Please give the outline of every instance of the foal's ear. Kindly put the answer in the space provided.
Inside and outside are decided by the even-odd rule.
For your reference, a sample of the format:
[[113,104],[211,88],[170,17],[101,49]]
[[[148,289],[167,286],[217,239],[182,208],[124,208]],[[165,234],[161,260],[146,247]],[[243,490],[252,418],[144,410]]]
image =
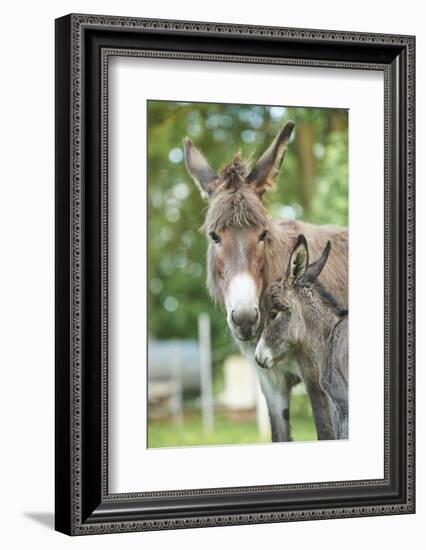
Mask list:
[[203,198],[209,198],[213,192],[218,181],[218,175],[212,170],[203,154],[196,148],[189,138],[184,138],[184,153],[186,166],[189,173],[199,188]]
[[331,247],[330,241],[328,241],[325,248],[322,253],[320,258],[311,264],[308,268],[305,274],[304,279],[307,283],[314,283],[321,273],[328,259]]
[[299,235],[293,250],[290,257],[286,276],[286,280],[289,285],[294,285],[300,278],[304,276],[308,268],[309,260],[309,256],[307,243],[304,235]]
[[265,191],[273,186],[281,166],[295,123],[289,120],[281,129],[273,141],[253,167],[247,178],[248,183],[254,186],[257,193],[262,196]]

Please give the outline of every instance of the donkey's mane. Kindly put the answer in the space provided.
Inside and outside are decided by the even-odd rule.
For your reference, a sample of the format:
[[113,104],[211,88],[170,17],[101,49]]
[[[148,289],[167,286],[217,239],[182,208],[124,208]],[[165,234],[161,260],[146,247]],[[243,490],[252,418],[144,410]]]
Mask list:
[[324,304],[329,306],[335,312],[338,317],[342,317],[348,315],[348,309],[342,309],[339,305],[333,294],[326,289],[319,281],[315,281],[314,287],[318,293],[321,299]]
[[246,180],[249,170],[248,164],[238,154],[232,162],[223,168],[220,172],[218,177],[220,182],[217,187],[214,194],[211,199],[205,222],[202,228],[206,233],[213,231],[219,231],[227,228],[238,227],[259,227],[266,226],[268,221],[268,216],[266,211],[254,189]]

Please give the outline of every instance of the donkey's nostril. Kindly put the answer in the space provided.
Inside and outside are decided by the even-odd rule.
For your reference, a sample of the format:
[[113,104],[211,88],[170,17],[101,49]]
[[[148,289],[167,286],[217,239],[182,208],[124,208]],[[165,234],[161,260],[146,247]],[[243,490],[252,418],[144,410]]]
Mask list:
[[234,310],[231,311],[231,319],[234,325],[241,327],[245,325],[246,326],[250,326],[256,324],[259,318],[259,312],[257,307],[250,310],[246,310],[237,312]]

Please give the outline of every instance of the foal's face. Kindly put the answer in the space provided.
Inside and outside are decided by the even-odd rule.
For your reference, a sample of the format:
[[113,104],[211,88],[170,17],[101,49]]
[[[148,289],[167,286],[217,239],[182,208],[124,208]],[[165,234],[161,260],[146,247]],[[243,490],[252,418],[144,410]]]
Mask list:
[[265,312],[264,328],[255,353],[256,363],[265,368],[270,368],[285,357],[291,348],[303,343],[308,336],[308,327],[312,326],[312,316],[319,318],[325,308],[321,304],[321,300],[315,288],[315,282],[320,274],[328,258],[331,246],[328,242],[320,258],[309,265],[309,256],[307,243],[304,235],[299,235],[290,257],[286,275],[279,281],[272,284],[266,291],[263,305]]
[[296,289],[283,287],[282,282],[277,282],[270,286],[265,294],[264,304],[265,310],[263,331],[255,352],[256,361],[262,368],[270,368],[283,359],[293,347],[300,343],[305,332],[305,326],[304,317],[302,313],[302,306]]
[[211,231],[208,236],[210,241],[209,259],[212,264],[209,269],[214,270],[222,300],[226,307],[228,324],[235,337],[242,341],[251,340],[256,336],[260,322],[259,301],[264,289],[264,282],[263,273],[265,262],[265,249],[268,245],[269,233],[265,227],[255,228],[229,228],[218,231]]

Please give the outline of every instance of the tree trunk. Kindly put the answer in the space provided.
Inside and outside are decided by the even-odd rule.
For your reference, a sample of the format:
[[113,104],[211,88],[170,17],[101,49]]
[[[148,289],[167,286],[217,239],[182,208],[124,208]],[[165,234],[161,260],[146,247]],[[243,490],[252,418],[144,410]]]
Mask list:
[[314,186],[316,174],[316,159],[313,152],[314,140],[314,125],[308,122],[305,122],[297,126],[297,137],[295,141],[296,145],[300,177],[300,192],[301,204],[304,210],[304,214],[308,219],[311,212],[312,200],[314,190]]
[[332,132],[339,131],[343,131],[347,130],[347,119],[348,115],[346,110],[342,109],[337,110],[331,110],[330,114],[329,125],[329,130]]

